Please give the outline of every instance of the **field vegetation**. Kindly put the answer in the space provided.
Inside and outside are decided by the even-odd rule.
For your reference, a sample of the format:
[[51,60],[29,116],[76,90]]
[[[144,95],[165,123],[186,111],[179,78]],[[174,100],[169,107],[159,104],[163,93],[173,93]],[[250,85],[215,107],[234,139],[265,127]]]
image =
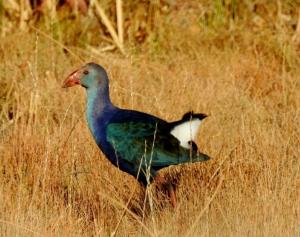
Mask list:
[[[0,213],[0,236],[286,236],[300,236],[300,9],[300,1],[234,0],[221,0],[107,1],[90,1],[85,12],[67,2],[48,0],[40,7],[27,0],[0,0]],[[146,191],[131,177],[111,165],[99,150],[88,130],[85,118],[85,91],[81,88],[61,89],[63,79],[76,68],[91,61],[101,64],[106,68],[111,79],[111,98],[116,105],[153,114],[170,121],[178,119],[189,110],[208,114],[196,142],[203,152],[210,155],[213,159],[204,163],[183,165],[164,169],[161,173],[176,183],[178,206],[173,210],[163,190],[153,184]]]

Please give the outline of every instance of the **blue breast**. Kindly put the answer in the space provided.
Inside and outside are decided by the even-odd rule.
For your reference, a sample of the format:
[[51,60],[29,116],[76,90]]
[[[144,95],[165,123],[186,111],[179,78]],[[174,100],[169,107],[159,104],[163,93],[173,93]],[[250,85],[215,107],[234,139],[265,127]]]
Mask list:
[[92,134],[98,146],[104,154],[110,161],[111,163],[123,171],[124,171],[133,175],[135,175],[132,165],[127,162],[118,154],[117,154],[112,145],[107,139],[107,127],[113,115],[118,112],[118,111],[117,107],[112,110],[104,110],[101,114],[101,116],[95,117],[88,119],[89,126]]

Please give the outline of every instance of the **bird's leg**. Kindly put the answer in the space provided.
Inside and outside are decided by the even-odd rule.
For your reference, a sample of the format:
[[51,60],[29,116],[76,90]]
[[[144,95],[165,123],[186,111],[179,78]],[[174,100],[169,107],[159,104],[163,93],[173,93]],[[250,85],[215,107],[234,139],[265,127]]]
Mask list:
[[169,182],[163,177],[161,175],[157,175],[155,178],[155,181],[160,184],[164,187],[166,187],[167,191],[168,191],[168,195],[170,199],[171,204],[173,207],[174,209],[176,206],[176,198],[175,191],[173,185]]
[[166,185],[170,199],[170,201],[174,209],[176,206],[176,197],[174,187],[171,183],[167,183]]

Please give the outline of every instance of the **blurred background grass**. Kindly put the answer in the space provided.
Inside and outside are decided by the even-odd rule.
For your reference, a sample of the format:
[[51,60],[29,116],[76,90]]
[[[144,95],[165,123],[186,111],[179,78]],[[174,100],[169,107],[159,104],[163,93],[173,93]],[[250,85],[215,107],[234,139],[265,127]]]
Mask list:
[[[163,1],[154,0],[150,1],[134,1],[123,1],[122,13],[125,44],[128,54],[133,54],[139,52],[155,54],[160,54],[172,51],[179,52],[188,50],[192,54],[194,48],[199,46],[211,48],[239,48],[243,49],[250,47],[254,49],[264,50],[264,53],[271,53],[283,58],[290,64],[294,54],[298,52],[299,30],[298,24],[299,18],[299,1],[238,1],[234,0],[194,1],[167,0]],[[10,0],[0,2],[1,26],[1,35],[4,37],[20,31],[20,27],[23,31],[35,31],[29,26],[33,25],[43,30],[53,38],[66,45],[79,47],[94,46],[100,50],[114,43],[107,28],[99,16],[94,3],[101,6],[113,27],[117,28],[117,17],[116,2],[104,0],[100,2],[96,1],[76,0],[57,1],[53,0],[43,0],[22,1]],[[73,6],[82,2],[86,3],[87,10],[83,13],[79,7]],[[290,44],[292,40],[295,44]]]
[[[233,0],[195,1],[168,0],[162,1],[122,1],[122,20],[118,25],[117,1],[50,1],[0,0],[0,207],[0,236],[251,236],[298,236],[300,232],[300,163],[299,159],[300,137],[299,115],[300,101],[299,59],[300,39],[300,1],[237,1]],[[119,106],[151,113],[171,121],[180,118],[188,109],[210,115],[203,124],[197,142],[201,149],[214,158],[209,162],[168,168],[161,172],[177,183],[178,209],[172,210],[165,195],[159,188],[151,187],[147,195],[132,177],[119,171],[108,162],[96,146],[86,127],[85,114],[85,95],[82,89],[62,90],[61,84],[65,76],[78,67],[91,61],[102,64],[108,71],[111,81],[112,101]],[[144,197],[154,202],[154,207],[144,206]]]

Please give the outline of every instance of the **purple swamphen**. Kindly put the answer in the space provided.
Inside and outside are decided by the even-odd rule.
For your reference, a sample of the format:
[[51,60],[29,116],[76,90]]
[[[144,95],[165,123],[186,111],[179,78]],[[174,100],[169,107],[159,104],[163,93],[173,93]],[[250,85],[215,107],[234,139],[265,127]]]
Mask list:
[[168,122],[152,115],[132,110],[121,109],[112,104],[109,94],[109,78],[104,68],[97,64],[93,63],[89,63],[70,74],[63,83],[64,88],[76,85],[80,85],[86,89],[87,95],[87,104],[86,115],[89,128],[98,146],[108,159],[116,166],[120,169],[132,175],[145,186],[150,183],[153,179],[162,184],[167,188],[172,205],[175,207],[176,203],[176,199],[173,185],[156,173],[162,168],[183,163],[205,161],[209,159],[207,155],[200,153],[196,145],[193,141],[196,135],[201,122],[206,116],[205,114],[195,114],[191,112],[186,113],[181,120],[173,122]]

